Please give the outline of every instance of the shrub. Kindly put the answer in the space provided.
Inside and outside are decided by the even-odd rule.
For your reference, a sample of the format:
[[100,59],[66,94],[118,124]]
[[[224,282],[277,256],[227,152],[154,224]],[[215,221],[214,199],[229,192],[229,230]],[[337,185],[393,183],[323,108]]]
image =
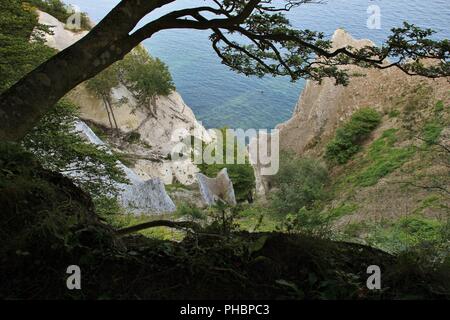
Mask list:
[[191,219],[192,220],[201,220],[205,219],[205,213],[199,208],[193,205],[189,204],[185,204],[183,203],[178,206],[176,211],[176,215],[182,217],[187,217]]
[[422,246],[427,243],[430,244],[442,242],[443,234],[442,230],[443,224],[437,220],[414,215],[401,218],[390,226],[376,225],[372,232],[368,238],[368,243],[372,246],[385,250],[392,253],[398,253],[418,246]]
[[138,143],[140,141],[141,137],[140,133],[135,131],[133,131],[128,134],[126,138],[128,143]]
[[282,224],[281,227],[282,230],[289,233],[298,233],[306,235],[316,236],[324,238],[331,235],[331,217],[325,213],[321,212],[318,208],[308,209],[304,207],[295,214],[288,214]]
[[335,138],[327,145],[326,149],[325,158],[333,163],[344,164],[355,154],[360,150],[361,144],[368,136],[379,124],[381,121],[381,115],[376,111],[370,108],[364,108],[355,112],[352,116],[349,121],[345,123],[342,127],[337,129]]
[[323,188],[328,181],[328,172],[325,166],[315,159],[298,158],[290,154],[283,154],[280,158],[280,168],[278,174],[274,177],[273,186],[277,188],[272,197],[271,205],[274,210],[281,213],[295,213],[304,207],[311,208],[316,201],[325,199],[327,194]]
[[102,146],[95,145],[88,142],[75,131],[75,124],[77,120],[78,112],[77,107],[63,98],[54,106],[49,111],[39,122],[37,126],[24,137],[22,144],[26,150],[30,151],[45,169],[60,172],[66,174],[70,174],[72,180],[85,191],[89,192],[94,197],[107,195],[111,196],[119,192],[117,183],[127,183],[128,181],[122,169],[117,166],[117,158],[114,154],[110,153]]

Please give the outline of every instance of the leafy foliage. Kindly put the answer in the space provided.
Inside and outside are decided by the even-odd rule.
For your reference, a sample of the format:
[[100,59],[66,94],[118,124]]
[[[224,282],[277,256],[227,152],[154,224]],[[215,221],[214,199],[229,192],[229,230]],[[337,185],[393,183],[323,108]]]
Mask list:
[[166,96],[175,89],[175,87],[170,73],[167,67],[160,59],[151,57],[143,47],[138,46],[119,63],[121,78],[123,82],[136,96],[139,105],[154,113],[153,107],[157,95]]
[[[25,4],[18,0],[4,0],[0,4],[0,93],[6,90],[21,78],[25,74],[31,71],[38,65],[52,56],[56,51],[50,48],[44,44],[43,33],[49,33],[48,27],[38,24],[37,16],[33,9]],[[36,32],[32,32],[34,28]]]
[[77,110],[75,106],[67,101],[61,100],[23,140],[23,144],[26,149],[31,151],[45,168],[58,172],[69,173],[73,181],[94,196],[113,196],[117,191],[116,182],[127,182],[123,172],[117,166],[117,157],[112,154],[107,152],[104,147],[91,144],[85,141],[82,137],[78,135],[74,128],[77,120]]
[[[332,51],[332,42],[324,37],[324,33],[308,30],[297,30],[292,27],[289,20],[284,13],[293,8],[313,1],[303,0],[281,2],[273,1],[228,1],[217,1],[219,9],[211,9],[210,12],[229,17],[240,14],[244,17],[241,23],[231,23],[222,27],[212,27],[213,33],[210,38],[214,49],[224,64],[237,71],[246,75],[262,76],[266,74],[289,76],[293,81],[303,78],[316,80],[320,81],[323,77],[333,77],[338,84],[348,84],[349,76],[345,69],[337,67],[340,65],[355,64],[362,67],[383,68],[389,67],[384,64],[386,57],[391,61],[390,66],[396,66],[406,73],[424,75],[430,77],[439,77],[449,74],[449,67],[448,58],[450,43],[447,39],[442,41],[437,41],[430,39],[434,32],[430,29],[422,29],[405,21],[402,27],[392,29],[392,34],[382,47],[368,46],[358,49],[349,46]],[[208,20],[200,14],[208,9],[202,9],[192,15],[200,24],[207,25]],[[424,64],[420,60],[426,58],[437,59],[435,64]],[[236,41],[235,33],[241,35],[241,41]]]
[[326,146],[325,158],[330,161],[335,163],[342,164],[346,163],[350,158],[360,150],[361,144],[368,135],[378,126],[381,121],[381,115],[376,111],[370,108],[363,108],[354,113],[348,122],[347,122],[341,127],[337,129],[335,138]]
[[318,201],[323,200],[327,197],[325,186],[329,179],[326,167],[315,159],[302,158],[298,158],[294,155],[286,153],[280,156],[280,168],[278,173],[274,178],[273,182],[276,189],[271,200],[271,204],[274,210],[283,214],[292,213],[296,213],[304,207],[309,208],[313,207],[314,203]]
[[367,240],[370,245],[374,246],[393,253],[398,253],[426,243],[441,243],[443,239],[443,229],[444,225],[438,220],[412,215],[410,216],[403,217],[394,223],[391,223],[389,226],[377,225],[373,228]]
[[[22,0],[21,2],[28,3],[42,11],[43,11],[51,15],[57,19],[61,22],[66,23],[67,21],[73,13],[68,10],[68,6],[60,0]],[[80,13],[81,17],[81,30],[90,30],[92,27],[90,21],[85,13]]]

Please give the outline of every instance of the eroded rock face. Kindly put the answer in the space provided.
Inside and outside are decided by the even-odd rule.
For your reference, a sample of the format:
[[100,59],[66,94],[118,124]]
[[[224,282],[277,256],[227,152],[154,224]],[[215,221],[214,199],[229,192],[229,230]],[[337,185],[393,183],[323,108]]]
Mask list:
[[[165,190],[165,186],[159,178],[155,178],[144,180],[140,177],[132,170],[120,162],[118,162],[117,166],[124,171],[125,174],[130,183],[126,184],[118,183],[117,187],[121,190],[119,194],[119,199],[123,207],[135,214],[155,214],[172,212],[176,209],[175,205]],[[89,142],[96,145],[100,145],[106,147],[102,140],[98,138],[92,130],[82,121],[77,121],[75,130]]]
[[215,205],[217,201],[221,200],[230,205],[237,205],[236,201],[233,185],[231,180],[228,175],[226,167],[218,173],[216,178],[212,178],[208,177],[201,173],[197,173],[197,178],[201,194],[205,203],[210,206]]
[[53,34],[46,34],[44,35],[47,45],[60,51],[61,51],[68,47],[85,36],[89,32],[87,31],[73,32],[66,29],[64,24],[54,17],[44,12],[37,10],[39,15],[38,20],[39,23],[45,25],[50,26]]
[[[344,122],[349,119],[356,110],[366,107],[371,107],[383,114],[388,113],[395,105],[395,100],[402,100],[405,88],[411,88],[417,86],[430,87],[430,96],[436,99],[448,100],[448,84],[446,79],[429,79],[421,77],[413,77],[405,74],[397,68],[391,68],[383,70],[375,69],[365,69],[355,66],[344,66],[352,77],[348,86],[336,85],[333,79],[324,78],[321,84],[308,80],[290,119],[276,127],[279,131],[280,137],[280,150],[293,152],[302,156],[321,156],[326,144],[334,137],[336,129]],[[348,45],[358,48],[374,44],[368,39],[355,39],[343,29],[337,29],[332,37],[334,50]],[[267,195],[270,177],[266,177],[259,174],[260,168],[256,167],[257,189],[262,196]]]
[[[434,89],[433,95],[437,97],[445,96],[445,92],[448,92],[448,84],[446,79],[428,79],[421,77],[413,77],[405,74],[397,68],[391,68],[383,70],[375,69],[365,69],[355,66],[345,66],[349,74],[355,76],[350,81],[349,85],[345,87],[341,85],[336,86],[333,79],[323,79],[321,84],[308,80],[296,106],[292,116],[289,120],[277,126],[280,131],[280,149],[289,150],[299,154],[307,152],[315,153],[323,148],[324,144],[330,140],[334,135],[336,128],[345,121],[357,110],[364,107],[371,107],[383,113],[389,111],[393,104],[393,99],[402,95],[403,88],[409,87],[420,84],[429,85]],[[355,39],[343,29],[337,29],[333,36],[333,48],[337,49],[348,45],[358,48],[374,44],[368,39]]]
[[[138,158],[133,169],[142,179],[147,180],[154,177],[158,177],[166,184],[177,182],[184,184],[191,184],[195,182],[195,175],[199,169],[188,159],[173,161],[169,159],[168,155],[180,141],[189,136],[193,136],[206,142],[210,142],[211,138],[207,131],[196,119],[192,111],[184,102],[180,95],[175,91],[165,97],[161,96],[156,98],[156,116],[151,116],[145,108],[140,108],[133,95],[125,86],[121,85],[113,90],[112,101],[115,106],[114,111],[119,129],[125,135],[131,132],[138,133],[143,144],[137,151],[133,146],[124,144],[120,146],[122,152],[138,154]],[[81,84],[68,94],[68,98],[79,106],[82,119],[88,120],[105,127],[109,127],[108,115],[102,101],[93,95]],[[47,44],[55,49],[62,50],[82,38],[87,32],[81,32],[75,33],[64,28],[64,24],[45,12],[39,12],[39,23],[50,25],[54,34],[46,36]]]

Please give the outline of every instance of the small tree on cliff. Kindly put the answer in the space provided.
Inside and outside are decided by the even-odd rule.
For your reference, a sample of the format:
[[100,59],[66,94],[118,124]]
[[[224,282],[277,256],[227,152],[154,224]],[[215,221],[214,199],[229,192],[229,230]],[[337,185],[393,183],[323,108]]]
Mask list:
[[[20,140],[57,101],[78,84],[94,76],[123,57],[144,40],[163,30],[180,29],[210,30],[212,47],[224,64],[242,74],[261,76],[265,74],[288,75],[294,81],[300,78],[319,80],[325,77],[334,77],[337,83],[344,84],[348,82],[348,74],[337,65],[354,64],[366,67],[385,68],[396,67],[408,74],[421,75],[434,78],[450,75],[450,40],[436,41],[430,39],[433,31],[421,29],[406,23],[400,28],[393,29],[393,33],[382,47],[367,47],[360,49],[345,47],[333,50],[330,41],[325,39],[323,33],[306,30],[295,30],[283,13],[293,8],[317,0],[206,0],[196,7],[189,7],[164,13],[139,27],[135,27],[144,17],[160,8],[181,0],[121,0],[115,8],[81,40],[49,59],[2,94],[0,98],[0,140]],[[436,64],[421,64],[423,58],[438,59]],[[389,56],[390,62],[385,61]]]
[[139,106],[143,106],[150,114],[152,116],[156,117],[156,113],[155,104],[157,96],[167,96],[171,91],[175,89],[171,75],[167,67],[160,59],[151,57],[143,47],[138,46],[120,62],[121,73],[123,81],[133,94],[137,100]]
[[88,90],[94,94],[103,101],[108,117],[111,128],[113,128],[113,122],[116,129],[118,129],[117,122],[114,113],[112,99],[111,100],[112,89],[119,86],[119,78],[117,65],[112,65],[88,81],[87,80],[86,86]]

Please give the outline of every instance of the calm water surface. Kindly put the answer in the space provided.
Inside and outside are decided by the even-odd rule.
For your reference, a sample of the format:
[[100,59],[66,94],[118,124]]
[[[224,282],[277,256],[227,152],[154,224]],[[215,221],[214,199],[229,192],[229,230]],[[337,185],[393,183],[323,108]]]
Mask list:
[[[261,79],[254,77],[247,77],[235,73],[222,64],[211,48],[208,38],[210,31],[170,30],[159,33],[144,43],[152,55],[159,57],[167,63],[172,74],[177,88],[186,102],[194,111],[197,117],[207,127],[271,128],[289,118],[305,82],[292,83],[285,77],[266,77]],[[405,20],[423,27],[430,27],[437,31],[437,36],[441,38],[450,38],[450,0],[329,0],[322,4],[307,4],[293,10],[288,15],[294,27],[323,31],[330,37],[336,29],[341,27],[347,30],[356,38],[369,38],[380,45],[388,36],[392,27],[400,26]],[[67,0],[67,2],[77,5],[97,22],[120,1],[117,0]],[[368,8],[372,4],[381,8],[381,30],[367,29]],[[159,14],[175,8],[205,4],[204,0],[180,0],[163,10]]]

